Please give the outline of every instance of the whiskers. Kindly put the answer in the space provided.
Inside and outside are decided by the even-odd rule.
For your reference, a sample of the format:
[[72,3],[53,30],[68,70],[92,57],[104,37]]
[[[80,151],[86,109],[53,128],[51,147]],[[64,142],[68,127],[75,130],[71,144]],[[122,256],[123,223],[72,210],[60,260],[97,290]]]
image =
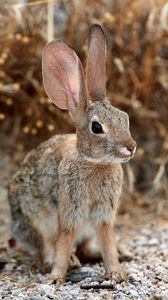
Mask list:
[[100,165],[105,163],[109,163],[112,162],[113,155],[110,153],[111,154],[107,154],[100,158],[96,158],[86,157],[85,155],[85,159],[89,162],[91,162],[95,164],[96,165]]
[[95,163],[93,169],[94,167],[94,171],[95,171],[100,168],[101,165],[112,163],[114,158],[112,154],[113,153],[108,154],[97,160],[99,161]]
[[112,153],[106,155],[101,159],[99,164],[101,164],[113,162],[114,157]]

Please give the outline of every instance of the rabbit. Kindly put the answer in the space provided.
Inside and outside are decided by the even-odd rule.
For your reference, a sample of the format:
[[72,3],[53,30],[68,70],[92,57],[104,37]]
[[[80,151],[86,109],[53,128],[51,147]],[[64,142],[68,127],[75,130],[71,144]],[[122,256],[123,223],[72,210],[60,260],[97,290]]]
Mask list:
[[34,255],[41,255],[44,263],[48,263],[52,268],[49,281],[60,284],[65,282],[70,259],[74,246],[87,224],[96,231],[105,268],[105,278],[114,278],[118,281],[124,280],[125,274],[119,262],[113,227],[122,189],[123,179],[122,163],[129,161],[134,155],[136,150],[136,143],[131,135],[129,127],[129,118],[126,112],[112,106],[106,95],[106,39],[102,27],[98,24],[94,24],[90,27],[88,53],[85,77],[81,62],[74,50],[62,41],[53,41],[46,45],[43,53],[42,62],[43,83],[47,94],[57,107],[64,110],[68,110],[76,126],[76,134],[57,135],[39,145],[27,155],[13,179],[10,186],[9,197],[12,219],[12,230],[15,238],[23,244]]

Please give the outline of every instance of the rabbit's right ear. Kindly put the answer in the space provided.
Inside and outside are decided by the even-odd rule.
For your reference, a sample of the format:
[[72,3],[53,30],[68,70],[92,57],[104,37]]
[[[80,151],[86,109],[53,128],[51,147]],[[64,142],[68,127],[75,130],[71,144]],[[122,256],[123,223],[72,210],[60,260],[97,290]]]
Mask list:
[[89,96],[92,101],[101,100],[106,97],[106,41],[104,32],[102,28],[99,24],[94,24],[90,27],[89,34],[89,48],[87,61],[86,72],[86,79],[88,90]]
[[74,51],[70,47],[64,43],[60,41],[53,41],[46,46],[43,53],[42,63],[43,79],[44,86],[47,94],[51,99],[55,105],[62,109],[68,109],[70,112],[74,120],[77,123],[82,120],[82,116],[85,112],[87,103],[87,96],[84,78],[82,65],[78,57]]

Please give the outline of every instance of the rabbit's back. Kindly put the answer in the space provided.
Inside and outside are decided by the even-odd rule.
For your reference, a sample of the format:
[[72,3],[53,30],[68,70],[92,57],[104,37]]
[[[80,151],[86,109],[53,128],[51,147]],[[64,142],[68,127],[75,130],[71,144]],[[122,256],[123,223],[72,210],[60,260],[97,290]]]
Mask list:
[[10,193],[12,197],[12,201],[11,206],[15,204],[21,206],[22,212],[26,215],[30,215],[39,213],[44,210],[46,211],[56,204],[57,199],[58,181],[57,173],[59,164],[63,157],[66,152],[75,146],[76,140],[76,135],[70,134],[68,135],[58,135],[53,137],[49,140],[41,144],[35,149],[28,153],[23,161],[19,170],[14,176],[11,184]]

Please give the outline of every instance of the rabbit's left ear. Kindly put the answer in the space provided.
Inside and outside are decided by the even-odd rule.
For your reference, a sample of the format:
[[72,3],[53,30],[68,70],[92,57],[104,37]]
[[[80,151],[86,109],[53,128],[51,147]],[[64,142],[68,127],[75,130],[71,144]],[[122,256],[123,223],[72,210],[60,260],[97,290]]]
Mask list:
[[84,78],[82,65],[79,58],[76,54],[69,46],[64,43],[60,41],[55,41],[48,44],[44,49],[42,61],[43,81],[46,92],[56,106],[60,108],[69,110],[75,122],[77,123],[81,122],[86,109],[87,101],[87,96]]

